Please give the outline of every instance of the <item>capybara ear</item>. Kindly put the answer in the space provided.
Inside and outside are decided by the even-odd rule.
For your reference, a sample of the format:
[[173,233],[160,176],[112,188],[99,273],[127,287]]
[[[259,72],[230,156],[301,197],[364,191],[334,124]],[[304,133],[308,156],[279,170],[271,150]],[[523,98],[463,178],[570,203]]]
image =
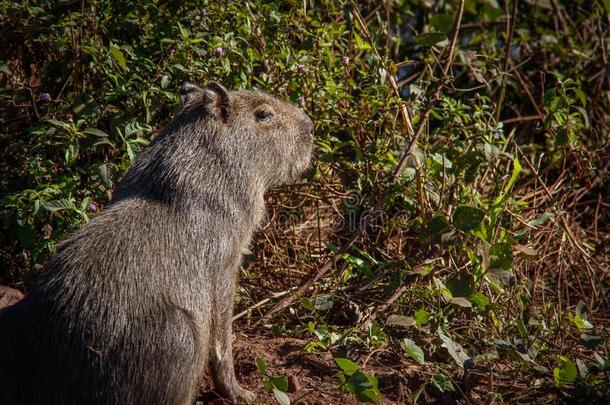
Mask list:
[[210,112],[220,117],[225,122],[227,121],[230,115],[231,111],[231,107],[229,91],[225,87],[218,83],[213,82],[207,85],[204,90],[208,102],[210,106]]
[[200,94],[203,90],[191,82],[185,81],[182,85],[180,89],[180,93],[182,104],[185,105],[191,100],[198,94]]

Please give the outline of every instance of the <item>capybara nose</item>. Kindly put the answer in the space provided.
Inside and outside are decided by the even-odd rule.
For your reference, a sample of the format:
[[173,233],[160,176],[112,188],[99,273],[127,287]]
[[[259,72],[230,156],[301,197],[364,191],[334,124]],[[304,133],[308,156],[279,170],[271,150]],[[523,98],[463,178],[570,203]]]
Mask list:
[[313,124],[310,118],[303,112],[302,115],[303,117],[301,126],[302,124],[303,131],[309,135],[313,138],[313,134],[314,128]]

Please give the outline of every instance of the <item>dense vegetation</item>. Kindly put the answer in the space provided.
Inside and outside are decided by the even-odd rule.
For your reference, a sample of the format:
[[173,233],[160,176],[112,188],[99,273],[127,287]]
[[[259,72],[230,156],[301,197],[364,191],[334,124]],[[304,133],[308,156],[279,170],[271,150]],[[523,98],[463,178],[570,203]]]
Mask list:
[[610,67],[609,0],[493,0],[295,1],[40,1],[0,2],[0,154],[0,282],[27,291],[62,237],[95,216],[111,199],[114,185],[133,159],[171,118],[179,103],[178,88],[185,79],[202,85],[216,80],[234,89],[259,88],[304,106],[315,123],[316,159],[306,179],[268,193],[269,219],[256,238],[244,261],[238,307],[236,363],[238,375],[263,403],[360,401],[391,403],[446,401],[477,403],[605,402],[610,396]]

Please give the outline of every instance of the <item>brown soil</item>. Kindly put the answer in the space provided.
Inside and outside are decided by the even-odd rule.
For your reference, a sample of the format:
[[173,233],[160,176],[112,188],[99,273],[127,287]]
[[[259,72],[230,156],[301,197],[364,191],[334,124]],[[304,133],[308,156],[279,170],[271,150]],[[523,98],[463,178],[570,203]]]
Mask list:
[[[256,357],[262,357],[265,361],[270,375],[287,377],[289,381],[289,395],[292,403],[307,404],[355,404],[359,402],[351,394],[339,392],[339,379],[335,376],[338,370],[330,353],[306,353],[304,347],[308,341],[303,339],[270,336],[247,331],[243,333],[238,333],[234,345],[234,357],[236,373],[241,384],[257,394],[257,402],[264,404],[278,404],[273,395],[265,390],[263,378],[256,368]],[[394,361],[393,364],[367,364],[366,372],[374,371],[374,375],[378,378],[380,390],[384,396],[381,404],[393,404],[406,403],[411,396],[413,389],[419,386],[416,373],[419,368],[408,362],[400,363]],[[375,363],[380,362],[376,358]]]

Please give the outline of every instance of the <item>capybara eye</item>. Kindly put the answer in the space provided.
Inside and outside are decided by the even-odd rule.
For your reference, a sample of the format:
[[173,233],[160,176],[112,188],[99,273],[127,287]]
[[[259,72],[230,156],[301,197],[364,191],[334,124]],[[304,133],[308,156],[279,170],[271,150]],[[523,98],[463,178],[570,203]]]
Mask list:
[[263,110],[261,111],[257,111],[255,114],[255,116],[256,120],[260,122],[267,121],[273,117],[274,115],[272,112]]

